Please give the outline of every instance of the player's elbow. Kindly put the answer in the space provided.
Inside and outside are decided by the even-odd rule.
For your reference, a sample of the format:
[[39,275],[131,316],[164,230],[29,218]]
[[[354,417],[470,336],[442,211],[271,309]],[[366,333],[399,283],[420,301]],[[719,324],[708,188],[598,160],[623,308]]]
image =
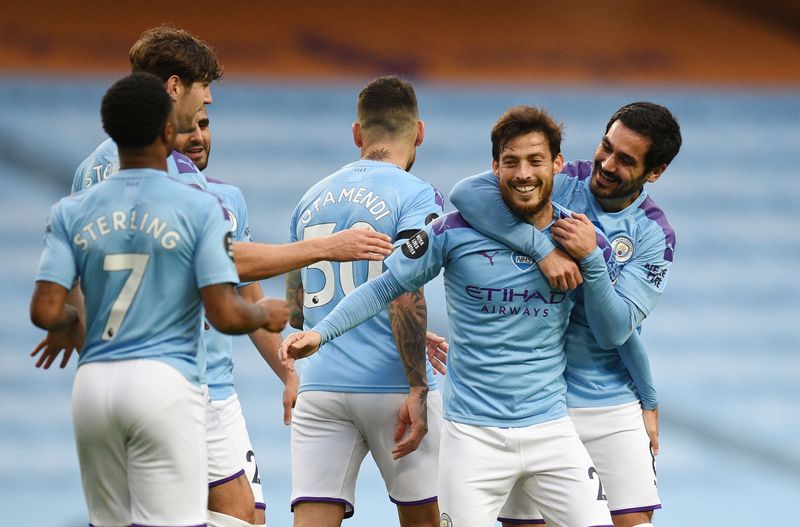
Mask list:
[[30,309],[30,318],[33,324],[37,327],[45,330],[49,330],[56,325],[59,319],[60,310],[48,303],[34,300],[31,304]]

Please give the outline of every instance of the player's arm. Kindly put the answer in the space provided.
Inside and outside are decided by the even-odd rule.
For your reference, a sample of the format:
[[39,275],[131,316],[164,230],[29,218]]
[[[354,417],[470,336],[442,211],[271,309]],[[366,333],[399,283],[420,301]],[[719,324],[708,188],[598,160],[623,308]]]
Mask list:
[[[299,378],[294,369],[280,360],[279,351],[282,340],[280,333],[259,329],[249,334],[250,339],[258,352],[284,384],[283,400],[284,414],[284,424],[290,424],[292,412],[296,402],[299,386]],[[258,281],[239,288],[241,293],[251,303],[259,301],[264,296]]]
[[30,317],[33,324],[42,329],[50,331],[59,331],[80,323],[80,317],[76,308],[66,303],[69,290],[61,285],[47,281],[37,281],[33,294],[30,307]]
[[603,235],[597,231],[586,215],[574,213],[572,217],[558,220],[551,229],[553,239],[563,247],[574,258],[579,261],[584,280],[583,288],[587,320],[598,343],[604,349],[618,348],[629,338],[643,318],[643,314],[637,307],[614,288],[609,273],[616,269],[609,244]]
[[286,300],[289,305],[290,309],[289,325],[295,329],[302,330],[304,325],[303,300],[304,292],[301,271],[299,269],[290,271],[286,275]]
[[553,288],[564,290],[576,288],[583,281],[577,265],[564,251],[557,249],[547,236],[543,235],[531,225],[523,221],[511,211],[503,199],[499,189],[497,178],[491,171],[483,174],[463,179],[454,186],[449,197],[451,201],[470,225],[483,234],[499,241],[520,252],[530,255],[537,263],[540,270]]
[[[207,286],[199,289],[205,310],[205,315],[209,322],[220,332],[228,334],[240,334],[249,333],[262,327],[267,328],[271,322],[273,306],[265,298],[255,303],[249,303],[241,296],[232,283],[221,283]],[[284,319],[288,318],[288,308],[285,308]]]
[[391,253],[392,247],[389,237],[384,234],[363,229],[347,229],[323,238],[319,238],[286,244],[267,244],[240,242],[234,243],[236,269],[241,280],[246,282],[265,279],[307,266],[315,262],[324,260],[332,261],[381,260]]
[[[389,304],[389,317],[393,335],[404,369],[409,386],[409,394],[400,412],[394,436],[396,444],[392,452],[394,459],[398,459],[416,450],[427,431],[427,400],[428,388],[426,370],[425,337],[427,325],[427,309],[423,288],[402,294]],[[410,433],[403,439],[407,428],[410,428]]]

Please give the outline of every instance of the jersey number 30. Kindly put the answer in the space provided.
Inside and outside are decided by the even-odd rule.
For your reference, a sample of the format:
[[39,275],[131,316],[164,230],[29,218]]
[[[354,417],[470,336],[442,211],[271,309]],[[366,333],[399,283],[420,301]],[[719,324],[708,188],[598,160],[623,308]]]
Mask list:
[[111,341],[116,335],[129,309],[142,280],[149,258],[148,254],[121,253],[105,255],[103,262],[103,270],[111,272],[116,271],[130,271],[129,275],[111,307],[107,321],[102,334],[102,340]]
[[[335,276],[333,264],[329,261],[321,261],[307,266],[308,269],[316,269],[323,273],[324,281],[322,288],[315,292],[305,290],[303,303],[305,308],[319,307],[328,303],[333,299],[335,292]],[[356,288],[353,262],[339,262],[339,276],[340,286],[344,294],[348,294]],[[324,237],[333,234],[337,223],[323,223],[305,227],[303,233],[303,239],[311,239]],[[382,273],[382,261],[369,261],[367,280],[374,279]],[[360,229],[375,230],[373,226],[366,222],[356,222],[348,228],[353,229]]]

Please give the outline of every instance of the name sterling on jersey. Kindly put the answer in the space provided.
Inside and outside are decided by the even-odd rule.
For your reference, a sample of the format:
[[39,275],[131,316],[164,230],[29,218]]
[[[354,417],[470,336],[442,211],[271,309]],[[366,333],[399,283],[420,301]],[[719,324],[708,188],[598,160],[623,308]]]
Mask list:
[[314,212],[318,212],[322,208],[330,204],[335,204],[343,202],[362,204],[374,216],[373,220],[377,221],[391,214],[391,211],[384,200],[377,194],[363,187],[352,187],[341,189],[337,198],[332,191],[328,191],[323,198],[318,198],[302,213],[300,220],[302,224],[306,224],[312,219]]
[[166,223],[157,216],[150,217],[149,212],[144,212],[141,217],[137,217],[137,211],[133,210],[129,213],[122,211],[115,211],[111,213],[111,220],[109,225],[108,215],[100,216],[80,229],[84,234],[79,233],[74,236],[73,242],[86,252],[91,241],[95,241],[101,236],[106,236],[112,232],[121,231],[139,231],[152,236],[165,249],[170,250],[176,247],[181,238],[178,232],[169,229]]

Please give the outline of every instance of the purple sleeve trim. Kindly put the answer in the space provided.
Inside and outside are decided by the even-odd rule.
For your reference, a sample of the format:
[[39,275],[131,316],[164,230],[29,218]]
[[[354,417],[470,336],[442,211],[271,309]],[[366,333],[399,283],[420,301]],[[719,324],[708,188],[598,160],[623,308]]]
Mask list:
[[498,521],[504,524],[520,525],[527,524],[544,525],[546,520],[540,519],[514,519],[508,518],[498,517]]
[[401,501],[397,500],[390,495],[389,498],[391,502],[397,505],[402,506],[413,506],[422,505],[430,503],[436,502],[439,496],[435,496],[428,498],[424,499],[415,501]]
[[261,502],[256,502],[255,504],[255,508],[258,509],[262,510],[266,510],[266,504]]
[[228,482],[236,479],[245,474],[244,468],[234,474],[223,479],[212,482],[209,482],[208,487],[211,488],[224,484]]
[[662,508],[661,504],[656,504],[656,505],[625,509],[611,511],[611,515],[618,515],[639,512],[647,512],[656,510]]
[[447,230],[455,228],[470,228],[470,226],[459,212],[453,212],[443,216],[435,221],[432,225],[432,230],[434,235],[438,236]]
[[320,497],[313,497],[303,496],[295,499],[291,502],[291,511],[294,512],[294,508],[298,503],[307,502],[341,503],[345,505],[345,510],[344,519],[351,518],[354,514],[354,506],[346,500],[338,498]]
[[660,226],[665,236],[665,243],[666,247],[664,253],[664,260],[672,262],[676,238],[674,230],[669,223],[664,213],[649,196],[642,202],[639,208],[643,210],[647,218],[655,222]]
[[229,184],[225,182],[225,181],[209,177],[207,177],[206,180],[210,183],[227,185]]

